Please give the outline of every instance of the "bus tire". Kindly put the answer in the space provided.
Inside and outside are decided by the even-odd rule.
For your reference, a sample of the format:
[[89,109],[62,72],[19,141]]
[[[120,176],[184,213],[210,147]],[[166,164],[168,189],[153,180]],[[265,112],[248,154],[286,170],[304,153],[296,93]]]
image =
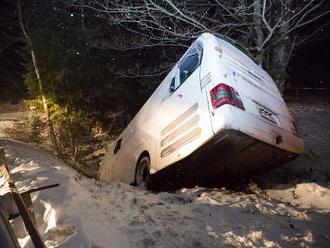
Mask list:
[[150,160],[148,156],[143,156],[139,161],[137,165],[135,177],[135,185],[139,187],[146,187],[150,174]]

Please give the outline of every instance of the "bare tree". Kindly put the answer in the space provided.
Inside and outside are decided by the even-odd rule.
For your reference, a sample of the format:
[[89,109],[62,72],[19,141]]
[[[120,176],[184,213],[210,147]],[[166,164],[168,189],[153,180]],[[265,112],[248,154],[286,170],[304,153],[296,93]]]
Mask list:
[[131,38],[122,40],[113,37],[111,41],[99,41],[96,45],[100,47],[122,50],[159,46],[164,47],[181,46],[186,47],[190,41],[205,32],[209,32],[226,36],[241,43],[249,50],[255,59],[267,69],[271,71],[281,89],[283,89],[284,74],[291,55],[296,47],[309,40],[320,31],[324,24],[312,27],[312,31],[308,35],[300,32],[308,25],[314,23],[330,13],[326,0],[306,0],[302,1],[288,0],[208,0],[166,0],[162,1],[148,0],[128,0],[124,1],[110,0],[77,0],[73,1],[67,0],[70,5],[86,9],[94,13],[99,18],[103,18],[111,25],[116,25],[130,32]]
[[48,138],[49,136],[50,141],[54,146],[56,150],[59,154],[61,154],[60,150],[55,134],[52,121],[50,115],[48,104],[48,101],[45,94],[44,89],[44,83],[41,76],[39,67],[38,60],[32,40],[27,30],[24,22],[21,1],[17,0],[17,6],[19,23],[28,48],[30,52],[34,70],[38,82],[39,92],[41,97],[44,110],[46,117],[48,133]]

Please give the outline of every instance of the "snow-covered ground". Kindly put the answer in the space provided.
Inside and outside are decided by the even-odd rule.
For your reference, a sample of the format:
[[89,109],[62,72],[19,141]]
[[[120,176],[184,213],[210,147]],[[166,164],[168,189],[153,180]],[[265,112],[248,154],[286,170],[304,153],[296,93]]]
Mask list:
[[[330,193],[326,178],[319,180],[318,164],[313,165],[314,171],[306,177],[292,178],[288,175],[301,167],[309,169],[311,162],[303,158],[293,164],[264,176],[264,189],[249,194],[223,188],[219,189],[199,188],[182,189],[174,193],[155,193],[120,183],[105,184],[80,175],[60,160],[48,152],[31,145],[3,138],[0,138],[0,146],[5,146],[12,175],[20,188],[60,183],[59,187],[32,194],[33,202],[39,229],[48,247],[92,247],[96,248],[119,247],[258,247],[330,247]],[[30,242],[18,224],[14,222],[23,247],[30,247]],[[327,158],[326,152],[320,158]],[[0,133],[2,123],[0,119]]]
[[290,111],[295,118],[300,134],[304,138],[305,153],[297,159],[264,175],[262,179],[264,188],[269,196],[275,199],[282,201],[287,202],[301,206],[330,210],[330,118],[330,99],[312,98],[311,99],[294,101],[288,104]]
[[[44,239],[48,247],[211,247],[298,247],[327,247],[330,243],[330,216],[327,211],[283,203],[271,199],[263,194],[251,194],[229,191],[225,189],[211,189],[201,188],[183,189],[175,193],[153,193],[120,183],[105,184],[81,176],[58,159],[49,153],[27,144],[9,140],[1,140],[0,145],[5,147],[11,167],[11,172],[19,188],[45,185],[55,183],[60,183],[59,187],[36,193],[32,196],[38,224]],[[21,237],[20,243],[29,248],[27,239]],[[322,190],[315,189],[318,193],[322,194]]]

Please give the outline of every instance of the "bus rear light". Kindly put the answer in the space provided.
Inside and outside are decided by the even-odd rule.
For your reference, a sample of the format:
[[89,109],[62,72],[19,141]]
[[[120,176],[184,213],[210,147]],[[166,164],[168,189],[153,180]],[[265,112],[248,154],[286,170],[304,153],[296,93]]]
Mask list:
[[222,83],[221,83],[216,86],[210,91],[212,105],[214,109],[216,109],[223,105],[228,104],[239,108],[245,110],[243,103],[239,94],[234,88]]

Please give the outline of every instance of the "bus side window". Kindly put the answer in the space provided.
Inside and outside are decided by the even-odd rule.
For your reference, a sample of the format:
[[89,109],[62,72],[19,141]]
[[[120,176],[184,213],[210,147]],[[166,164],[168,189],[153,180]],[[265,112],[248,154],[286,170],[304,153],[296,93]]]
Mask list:
[[180,75],[180,85],[184,83],[184,82],[195,70],[199,65],[199,56],[197,52],[196,50],[196,52],[189,54],[183,59],[179,65]]
[[168,90],[172,93],[173,92],[182,85],[185,81],[200,65],[202,60],[203,52],[203,48],[202,44],[198,43],[194,46],[193,46],[181,60],[178,65],[178,67],[175,75],[172,79],[170,85],[170,90]]
[[175,76],[172,80],[170,86],[170,92],[173,92],[182,85],[189,76],[200,66],[202,58],[203,52],[203,48],[201,44],[197,43],[196,45],[189,50],[184,58],[179,62],[177,71]]
[[115,154],[120,150],[121,146],[122,138],[118,140],[115,146],[114,150],[114,154]]

